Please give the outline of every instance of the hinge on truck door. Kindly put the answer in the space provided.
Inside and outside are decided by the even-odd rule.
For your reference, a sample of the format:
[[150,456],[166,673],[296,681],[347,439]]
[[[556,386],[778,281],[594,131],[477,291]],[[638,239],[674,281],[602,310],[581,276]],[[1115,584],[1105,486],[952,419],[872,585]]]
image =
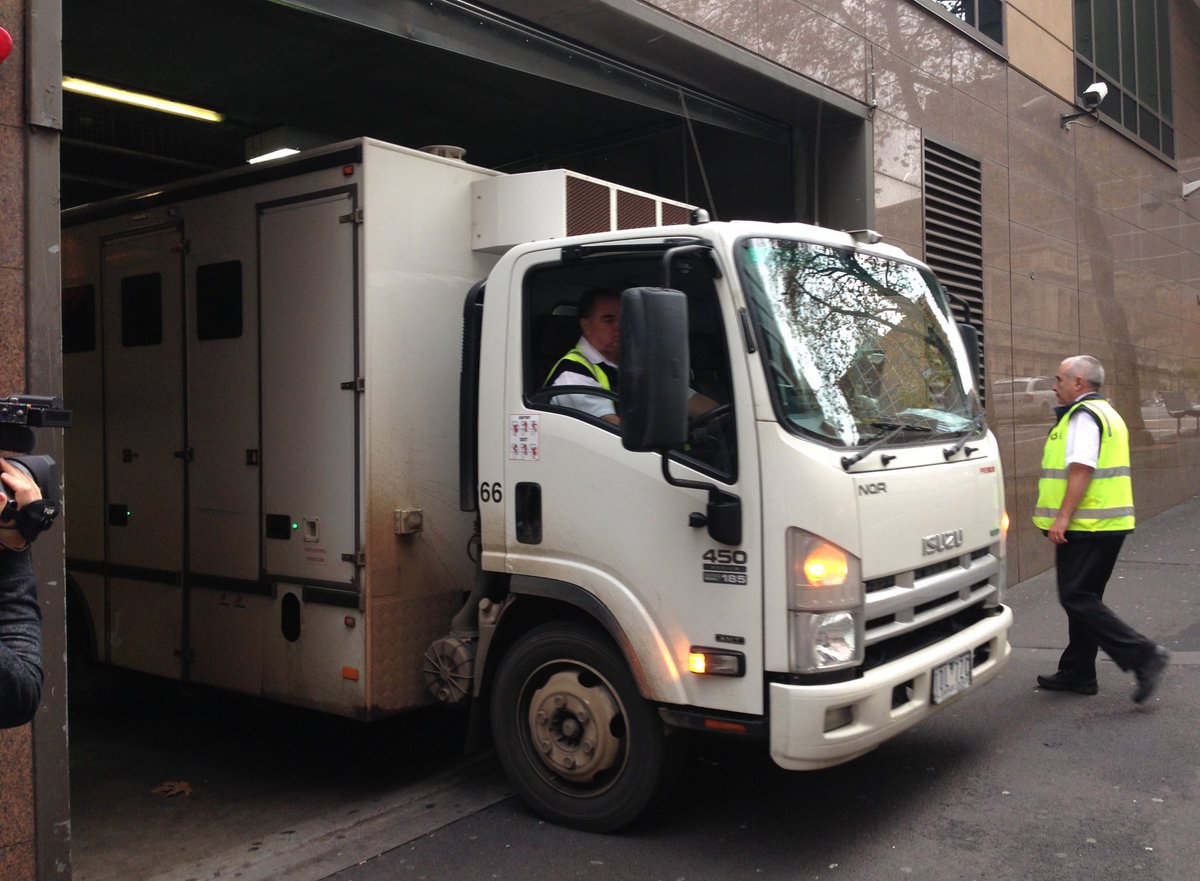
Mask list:
[[343,390],[348,390],[358,392],[360,393],[365,392],[365,377],[357,377],[356,379],[341,383],[340,388]]
[[342,561],[347,562],[359,567],[364,567],[366,564],[366,557],[365,552],[359,551],[359,552],[343,554],[341,556]]
[[363,223],[364,217],[364,210],[361,208],[357,208],[347,214],[338,217],[339,223],[352,223],[359,224]]

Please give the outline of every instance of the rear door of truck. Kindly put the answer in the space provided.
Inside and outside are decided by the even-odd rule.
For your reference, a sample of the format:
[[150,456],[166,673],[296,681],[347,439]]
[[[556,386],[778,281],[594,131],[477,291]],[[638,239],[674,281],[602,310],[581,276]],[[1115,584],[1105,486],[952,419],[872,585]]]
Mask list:
[[264,567],[268,581],[304,586],[308,590],[354,595],[359,584],[356,556],[361,547],[359,517],[359,418],[360,412],[356,253],[353,189],[344,189],[260,206],[259,223],[260,256],[262,451],[264,533]]

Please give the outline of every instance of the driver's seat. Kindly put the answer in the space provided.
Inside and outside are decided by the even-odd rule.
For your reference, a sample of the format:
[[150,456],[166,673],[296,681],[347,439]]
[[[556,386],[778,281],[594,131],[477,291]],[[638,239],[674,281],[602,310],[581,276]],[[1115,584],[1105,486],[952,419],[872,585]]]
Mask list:
[[574,314],[553,314],[535,316],[533,327],[533,355],[532,374],[530,378],[531,390],[541,388],[555,364],[576,344],[580,335],[579,320]]

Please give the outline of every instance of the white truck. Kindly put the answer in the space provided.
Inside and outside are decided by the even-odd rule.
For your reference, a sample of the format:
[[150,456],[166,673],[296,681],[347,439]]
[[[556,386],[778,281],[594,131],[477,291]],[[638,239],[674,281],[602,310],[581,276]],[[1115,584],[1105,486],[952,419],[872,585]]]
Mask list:
[[[1011,612],[1004,604],[1006,517],[998,447],[983,421],[970,366],[978,354],[959,332],[930,270],[868,232],[850,234],[795,223],[707,222],[687,206],[561,170],[509,176],[441,156],[361,139],[63,214],[64,388],[76,422],[64,441],[72,650],[118,666],[367,719],[438,701],[468,702],[519,793],[547,819],[590,830],[614,830],[641,815],[669,786],[691,730],[761,740],[783,768],[820,769],[861,755],[994,678],[1007,659]],[[623,292],[619,388],[595,392],[618,400],[619,427],[564,406],[542,386],[552,366],[579,338],[578,299],[594,287]],[[687,398],[699,392],[718,404],[688,423]]]

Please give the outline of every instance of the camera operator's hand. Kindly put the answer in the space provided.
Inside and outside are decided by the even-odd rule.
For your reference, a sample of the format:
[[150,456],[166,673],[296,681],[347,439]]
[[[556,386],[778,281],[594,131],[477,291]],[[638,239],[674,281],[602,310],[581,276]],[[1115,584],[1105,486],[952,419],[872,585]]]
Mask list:
[[[0,506],[7,503],[10,498],[15,499],[19,511],[31,502],[42,499],[41,491],[36,483],[22,470],[5,459],[0,458],[0,497],[4,498]],[[0,545],[10,550],[22,550],[29,545],[28,539],[21,533],[16,523],[12,521],[0,522]]]

